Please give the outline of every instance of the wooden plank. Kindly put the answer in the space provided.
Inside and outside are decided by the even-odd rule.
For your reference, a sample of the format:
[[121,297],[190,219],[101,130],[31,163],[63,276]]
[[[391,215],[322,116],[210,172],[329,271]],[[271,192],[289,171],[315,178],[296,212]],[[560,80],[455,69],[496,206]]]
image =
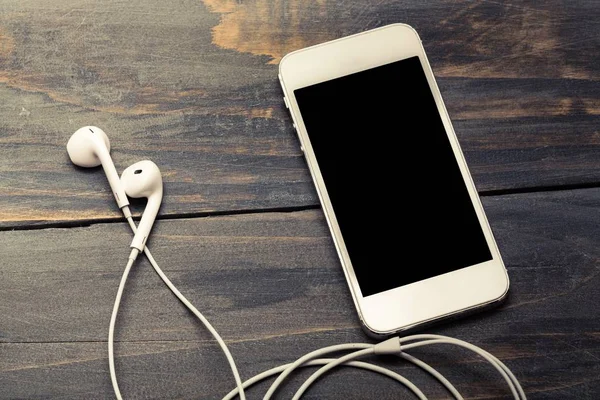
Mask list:
[[599,40],[598,2],[553,1],[542,4],[481,2],[409,2],[393,0],[352,4],[338,0],[320,3],[272,1],[239,2],[212,0],[192,3],[84,1],[79,2],[55,1],[51,5],[38,0],[4,1],[0,1],[0,228],[83,220],[101,220],[119,218],[101,171],[85,173],[70,166],[64,147],[71,133],[81,126],[95,124],[106,130],[112,140],[114,160],[119,170],[140,159],[150,158],[160,165],[165,176],[166,196],[162,214],[170,215],[315,206],[317,199],[282,101],[277,79],[277,61],[288,51],[390,23],[407,22],[419,30],[479,189],[485,191],[561,185],[598,184],[597,131],[600,115],[600,74],[596,54]]
[[[117,343],[116,348],[120,356],[116,362],[121,392],[127,398],[162,399],[166,398],[189,399],[220,399],[234,387],[233,379],[227,364],[215,345],[204,342],[168,342],[152,341],[141,343]],[[108,370],[106,343],[76,343],[14,344],[0,344],[0,351],[4,358],[20,360],[20,364],[3,367],[0,376],[4,398],[27,398],[102,399],[111,398],[112,390]],[[594,346],[593,341],[578,341],[575,349],[567,347],[570,337],[540,336],[530,337],[503,336],[478,343],[485,348],[494,352],[516,372],[531,399],[595,399],[600,391],[597,381],[599,351],[581,350]],[[335,331],[324,334],[304,334],[301,338],[289,337],[273,337],[257,342],[229,342],[230,350],[237,360],[243,379],[299,357],[322,346],[355,340],[365,342],[358,331]],[[466,399],[510,399],[510,393],[497,372],[470,353],[453,348],[441,346],[412,353],[434,366],[456,386]],[[334,372],[315,384],[305,398],[314,399],[411,399],[415,397],[400,385],[373,373],[344,368]],[[430,399],[447,399],[450,395],[423,372],[397,359],[389,358],[368,360],[390,368],[413,381]],[[294,392],[309,375],[308,369],[296,375],[278,392],[279,398],[291,398]],[[248,399],[262,398],[272,380],[265,384],[260,384],[248,391]],[[519,353],[530,346],[535,346],[524,356]]]
[[[206,315],[231,346],[244,378],[323,346],[368,339],[362,332],[320,210],[158,221],[151,244],[157,259],[181,291]],[[508,364],[520,378],[531,399],[596,399],[600,394],[600,332],[599,279],[600,189],[485,197],[483,202],[511,278],[511,293],[505,304],[495,310],[435,327],[427,330],[460,338],[486,348]],[[105,348],[108,323],[113,300],[128,251],[129,232],[124,224],[112,223],[79,228],[0,232],[0,387],[7,398],[103,398],[110,395]],[[117,329],[118,366],[124,393],[130,398],[216,398],[231,388],[231,378],[225,361],[210,336],[171,295],[144,259],[135,266],[126,290]],[[470,398],[501,398],[508,393],[496,373],[468,353],[444,347],[416,353],[443,371]],[[383,379],[342,370],[316,385],[311,398],[391,398],[404,394],[402,389]],[[433,398],[447,398],[446,394],[421,373],[394,360],[385,361],[416,381]],[[286,387],[286,394],[298,387],[297,382]]]

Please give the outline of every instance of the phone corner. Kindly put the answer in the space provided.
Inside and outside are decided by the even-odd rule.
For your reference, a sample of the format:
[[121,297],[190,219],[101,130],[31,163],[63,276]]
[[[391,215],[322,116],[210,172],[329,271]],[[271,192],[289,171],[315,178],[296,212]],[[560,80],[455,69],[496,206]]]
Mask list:
[[429,321],[424,321],[416,323],[410,325],[406,325],[395,328],[391,330],[378,330],[365,324],[361,318],[361,326],[366,335],[373,339],[378,340],[384,340],[393,336],[405,335],[414,333],[429,327],[440,323],[448,317],[439,317]]
[[286,61],[293,52],[291,52],[286,54],[279,60],[278,67],[278,75],[280,82],[282,79],[282,73],[283,65],[284,65]]
[[283,84],[284,70],[285,72],[286,65],[289,61],[295,54],[300,52],[304,50],[305,49],[299,49],[290,52],[284,55],[281,59],[278,64],[278,76],[281,83]]
[[364,317],[361,311],[357,308],[361,327],[364,332],[372,339],[381,340],[388,338],[403,331],[402,327],[396,329],[382,328],[376,327],[372,322],[368,322]]
[[399,22],[397,23],[392,23],[381,28],[384,29],[395,29],[400,30],[404,32],[408,31],[416,37],[419,42],[421,42],[420,36],[414,27],[408,24]]
[[372,339],[377,340],[383,340],[393,335],[394,335],[395,331],[380,331],[373,328],[367,324],[364,320],[365,319],[360,318],[360,325],[363,331],[366,335]]

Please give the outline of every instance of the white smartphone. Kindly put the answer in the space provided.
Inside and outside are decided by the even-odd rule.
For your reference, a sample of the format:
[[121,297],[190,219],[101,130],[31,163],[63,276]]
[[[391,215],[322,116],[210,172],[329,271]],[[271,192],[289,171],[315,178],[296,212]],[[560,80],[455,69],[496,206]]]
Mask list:
[[279,74],[286,105],[289,109],[332,235],[360,320],[368,332],[376,336],[385,336],[490,305],[504,298],[509,288],[508,276],[462,153],[417,32],[408,25],[394,24],[289,53],[280,61]]

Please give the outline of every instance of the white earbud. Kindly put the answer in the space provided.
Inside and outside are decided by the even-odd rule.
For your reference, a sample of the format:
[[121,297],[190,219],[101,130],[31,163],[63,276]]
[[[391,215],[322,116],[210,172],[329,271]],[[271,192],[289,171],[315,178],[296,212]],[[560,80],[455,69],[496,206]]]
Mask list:
[[129,205],[128,199],[122,186],[117,172],[110,155],[110,143],[106,134],[99,128],[92,126],[86,126],[78,130],[72,135],[67,144],[67,150],[70,158],[73,163],[79,166],[88,168],[102,165],[119,208]]
[[134,248],[142,252],[148,238],[162,201],[163,189],[162,177],[159,169],[153,161],[146,160],[135,163],[124,170],[121,176],[121,182],[126,194],[133,198],[148,198],[147,205],[145,209],[133,240],[130,247]]

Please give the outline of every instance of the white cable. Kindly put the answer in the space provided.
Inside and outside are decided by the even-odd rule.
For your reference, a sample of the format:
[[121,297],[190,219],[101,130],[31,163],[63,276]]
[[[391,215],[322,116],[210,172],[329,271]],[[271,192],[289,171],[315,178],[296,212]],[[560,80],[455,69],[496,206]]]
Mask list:
[[490,357],[486,354],[463,344],[460,344],[447,339],[433,339],[431,340],[424,340],[420,342],[411,343],[404,346],[404,349],[407,350],[418,347],[427,346],[433,344],[452,344],[463,347],[468,348],[481,356],[487,360],[502,376],[508,385],[513,396],[516,400],[520,400],[520,397],[514,384],[510,378],[502,368]]
[[122,295],[129,273],[137,255],[137,250],[134,249],[131,254],[122,276],[117,293],[112,312],[109,327],[108,347],[109,359],[109,367],[112,385],[116,396],[118,400],[122,400],[122,398],[118,385],[115,368],[114,357],[114,348],[113,344],[116,319],[120,304]]
[[[420,337],[427,336],[434,338],[436,337],[441,338],[446,338],[456,342],[459,342],[471,349],[475,348],[491,357],[506,373],[510,377],[519,393],[521,399],[526,400],[526,395],[520,383],[516,377],[508,367],[501,361],[496,357],[490,353],[472,344],[458,339],[446,337],[441,335],[425,335],[419,335]],[[412,336],[417,336],[416,334]]]
[[[373,348],[368,348],[366,349],[360,350],[339,358],[327,364],[311,375],[302,385],[297,391],[292,399],[293,400],[299,400],[303,394],[309,387],[314,382],[325,373],[337,366],[352,360],[366,355],[373,354]],[[404,383],[420,400],[427,400],[427,397],[410,381],[406,380]]]
[[[293,400],[299,400],[302,395],[315,380],[328,371],[332,369],[336,366],[343,364],[345,362],[353,360],[362,356],[369,355],[374,353],[373,347],[359,350],[338,358],[327,364],[319,369],[310,376],[302,385],[296,392],[292,399]],[[418,394],[416,395],[422,400],[426,400],[425,396],[421,392],[422,397]],[[421,391],[417,389],[419,393]]]
[[401,343],[414,340],[433,339],[444,339],[452,341],[455,344],[469,349],[479,354],[483,353],[490,357],[510,378],[514,384],[522,399],[526,399],[526,396],[519,381],[508,367],[496,357],[490,353],[470,343],[457,339],[441,335],[429,334],[420,334],[406,337],[400,339]]
[[[229,364],[239,391],[241,400],[246,400],[241,379],[234,360],[226,344],[216,330],[210,323],[193,305],[175,286],[168,278],[160,268],[147,247],[145,247],[144,252],[149,261],[156,272],[164,282],[180,301],[200,320],[215,339],[221,348]],[[125,206],[123,210],[132,231],[136,234],[137,228],[131,216],[127,216]]]
[[[343,366],[353,367],[361,369],[367,370],[381,374],[391,378],[401,383],[406,385],[406,382],[410,382],[404,377],[386,368],[365,362],[359,361],[350,361],[343,364]],[[242,384],[245,389],[259,382],[283,371],[287,368],[292,365],[291,362],[290,364],[282,365],[263,372],[249,379]],[[325,365],[338,359],[332,358],[323,358],[321,359],[315,359],[305,363],[300,367],[308,367],[312,366]],[[229,392],[222,400],[231,400],[238,394],[238,389],[236,388]]]
[[456,400],[465,400],[462,396],[452,384],[440,373],[428,364],[417,358],[413,356],[406,353],[399,353],[398,356],[416,365],[430,374],[435,378],[454,396]]
[[[499,365],[494,362],[495,361],[488,356],[474,349],[470,349],[483,357],[500,373],[507,383],[515,400],[519,400],[520,398],[514,385],[511,379]],[[463,345],[452,341],[447,339],[432,339],[408,344],[403,349],[408,350],[411,348],[415,348],[429,345],[434,344],[454,344],[463,347],[470,348]]]
[[486,351],[476,346],[464,341],[440,335],[432,335],[424,334],[422,335],[415,335],[406,337],[399,339],[402,343],[415,340],[421,340],[423,341],[401,345],[404,350],[434,344],[440,344],[442,343],[451,344],[466,348],[478,354],[484,358],[500,373],[507,383],[515,400],[526,400],[526,396],[520,384],[512,372],[499,360],[497,358]]
[[[440,383],[458,400],[464,400],[463,398],[453,385],[442,375],[436,370],[428,364],[413,356],[402,352],[398,356],[418,366],[440,381]],[[351,361],[343,364],[345,366],[349,366],[363,369],[382,374],[396,380],[401,383],[405,384],[398,376],[402,377],[389,369],[365,362],[357,361]],[[249,379],[242,384],[245,389],[259,382],[283,371],[292,365],[292,363],[280,366],[263,372]],[[334,358],[312,360],[305,363],[300,367],[305,367],[317,365],[324,365],[337,359]],[[237,388],[229,392],[222,400],[231,400],[239,393]]]
[[[485,358],[493,367],[499,371],[507,383],[513,395],[516,400],[522,399],[525,400],[526,397],[519,382],[509,369],[500,361],[495,357],[481,348],[466,342],[451,338],[438,335],[415,335],[413,336],[400,339],[401,342],[405,342],[419,339],[434,338],[430,340],[424,340],[420,342],[406,344],[402,346],[403,355],[405,350],[417,347],[440,343],[446,343],[456,345],[467,348]],[[347,355],[333,361],[320,369],[308,378],[298,390],[292,400],[299,400],[302,395],[308,388],[313,383],[322,375],[336,366],[352,359],[366,355],[373,352],[372,349],[365,349]],[[452,393],[455,394],[461,395],[457,393]]]
[[298,359],[287,367],[278,377],[273,383],[262,400],[270,400],[270,399],[283,381],[291,372],[313,358],[319,357],[329,353],[347,350],[355,350],[359,349],[372,348],[373,344],[357,343],[348,343],[350,344],[345,344],[330,346],[311,352]]

